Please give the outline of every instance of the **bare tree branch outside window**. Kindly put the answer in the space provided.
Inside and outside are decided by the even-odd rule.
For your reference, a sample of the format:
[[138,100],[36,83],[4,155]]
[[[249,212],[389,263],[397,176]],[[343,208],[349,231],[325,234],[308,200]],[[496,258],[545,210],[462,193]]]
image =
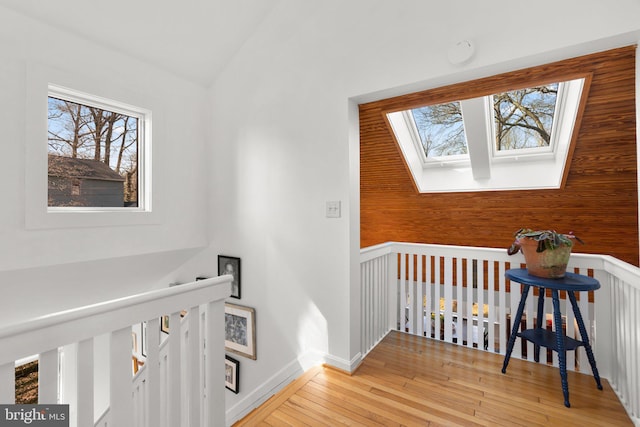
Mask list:
[[493,96],[496,137],[496,147],[498,151],[549,146],[551,141],[551,133],[559,84],[555,83],[542,86],[521,89],[497,94]]
[[[122,182],[123,194],[121,202],[117,202],[116,206],[138,206],[137,182],[138,160],[138,118],[53,97],[48,97],[49,202],[49,206],[92,206],[92,192],[99,192],[104,185],[94,184],[89,192],[90,185],[84,182],[92,179],[96,183],[100,177],[103,181]],[[90,168],[91,161],[103,164],[100,168]],[[78,159],[74,161],[60,161],[60,158]],[[86,174],[80,177],[81,172]]]
[[436,157],[463,154],[468,154],[467,145],[464,131],[461,108],[459,102],[453,102],[421,107],[411,110],[415,121],[424,151],[427,157]]

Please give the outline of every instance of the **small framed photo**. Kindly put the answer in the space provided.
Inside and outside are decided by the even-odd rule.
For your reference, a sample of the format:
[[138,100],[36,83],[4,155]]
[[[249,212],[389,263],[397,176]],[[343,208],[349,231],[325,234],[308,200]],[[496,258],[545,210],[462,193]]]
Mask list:
[[255,360],[257,359],[256,352],[255,309],[248,307],[227,303],[225,305],[225,349],[230,352]]
[[[160,327],[161,331],[167,334],[169,334],[169,327],[170,317],[169,315],[165,315],[160,318]],[[180,318],[184,317],[188,314],[187,310],[182,310],[180,313]]]
[[160,327],[161,331],[167,334],[169,334],[169,321],[170,317],[169,315],[165,315],[160,318]]
[[237,394],[239,393],[239,361],[225,354],[226,359],[225,362],[225,384],[226,388]]
[[218,276],[228,274],[233,276],[233,280],[231,286],[231,294],[230,296],[237,299],[241,299],[241,271],[240,258],[223,255],[218,255]]
[[141,355],[144,357],[148,356],[147,355],[147,342],[146,344],[147,338],[147,327],[146,329],[147,323],[148,322],[144,321],[142,322],[141,323]]

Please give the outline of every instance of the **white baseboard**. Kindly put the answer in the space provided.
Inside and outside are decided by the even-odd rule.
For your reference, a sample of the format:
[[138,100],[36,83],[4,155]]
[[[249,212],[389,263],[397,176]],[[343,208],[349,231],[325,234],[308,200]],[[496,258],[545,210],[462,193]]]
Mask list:
[[324,363],[348,372],[353,372],[361,361],[361,354],[359,353],[351,360],[342,359],[328,354],[323,354],[319,352],[311,351],[302,355],[288,364],[232,407],[226,410],[226,425],[230,426],[247,415],[253,410],[265,402],[271,397],[300,376],[311,367]]
[[338,358],[328,354],[324,356],[324,363],[325,363],[331,366],[350,373],[354,372],[362,360],[362,356],[360,352],[349,361],[349,360]]

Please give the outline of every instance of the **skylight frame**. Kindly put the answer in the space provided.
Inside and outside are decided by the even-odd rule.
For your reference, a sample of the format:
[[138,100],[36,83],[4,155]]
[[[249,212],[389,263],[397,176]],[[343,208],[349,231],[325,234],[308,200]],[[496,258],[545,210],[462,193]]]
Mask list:
[[[470,161],[469,153],[463,154],[440,156],[427,156],[425,152],[416,122],[412,113],[412,109],[408,109],[400,112],[411,137],[411,140],[416,150],[424,168],[445,166],[456,167],[463,165],[468,165]],[[468,146],[465,133],[465,143],[468,151]],[[461,101],[452,101],[456,103]]]
[[[451,155],[434,159],[426,158],[411,110],[421,106],[414,101],[406,109],[382,111],[383,115],[391,129],[417,190],[421,193],[550,189],[557,189],[563,186],[577,135],[579,122],[588,94],[591,77],[589,73],[581,74],[576,73],[568,75],[559,75],[540,81],[530,81],[519,84],[498,84],[493,94],[511,90],[515,87],[525,88],[543,84],[564,83],[556,98],[554,120],[551,131],[551,146],[531,149],[507,150],[501,155],[495,155],[495,126],[493,114],[492,95],[485,93],[475,97],[452,99],[451,93],[442,91],[439,100],[432,96],[425,105],[435,105],[439,102],[460,102],[469,154],[453,159]],[[465,117],[466,112],[475,124],[468,128]]]
[[[403,111],[405,121],[410,128],[413,141],[417,149],[421,151],[421,157],[426,168],[435,165],[441,165],[445,163],[458,165],[462,162],[469,162],[469,147],[464,122],[464,118],[461,117],[460,124],[462,130],[464,149],[468,152],[460,154],[449,154],[437,156],[429,155],[425,152],[424,142],[422,140],[420,129],[416,120],[416,111],[425,108],[450,104],[456,104],[462,116],[462,102],[458,100],[449,101],[423,105]],[[441,126],[446,127],[446,125]]]
[[[495,114],[493,107],[494,102],[493,98],[495,94],[487,96],[487,102],[490,103],[492,113],[490,130],[491,154],[492,160],[500,161],[506,159],[514,159],[527,158],[531,160],[547,158],[551,156],[555,156],[558,150],[558,123],[564,120],[563,114],[566,108],[565,105],[567,101],[567,84],[570,80],[547,83],[549,84],[554,83],[558,83],[558,91],[554,108],[553,119],[551,131],[550,142],[548,146],[503,150],[498,150],[496,145]],[[524,86],[521,88],[532,87],[530,86]]]

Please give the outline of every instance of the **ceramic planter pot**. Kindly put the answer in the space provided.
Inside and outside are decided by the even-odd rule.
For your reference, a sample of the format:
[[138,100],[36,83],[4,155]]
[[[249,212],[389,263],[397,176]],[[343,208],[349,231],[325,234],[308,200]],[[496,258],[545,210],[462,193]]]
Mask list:
[[535,276],[547,278],[560,278],[564,277],[571,252],[573,244],[567,245],[563,244],[555,249],[547,249],[542,252],[537,252],[538,242],[530,238],[525,237],[518,239],[526,261],[528,273]]

